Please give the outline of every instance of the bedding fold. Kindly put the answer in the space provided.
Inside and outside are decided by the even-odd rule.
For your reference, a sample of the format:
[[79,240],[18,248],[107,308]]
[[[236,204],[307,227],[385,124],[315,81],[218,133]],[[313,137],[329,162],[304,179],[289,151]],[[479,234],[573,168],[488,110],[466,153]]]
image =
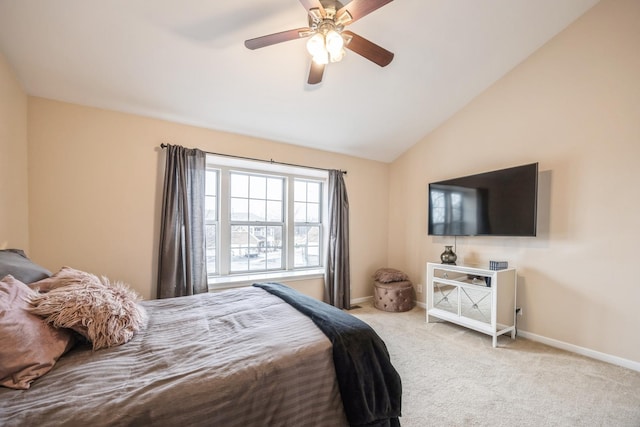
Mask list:
[[388,351],[383,341],[369,325],[337,308],[302,294],[284,285],[277,283],[256,283],[252,286],[261,288],[272,294],[277,296],[310,318],[315,324],[331,341],[333,348],[333,356],[337,379],[346,415],[351,426],[384,427],[400,426],[402,385],[400,376],[391,363]]

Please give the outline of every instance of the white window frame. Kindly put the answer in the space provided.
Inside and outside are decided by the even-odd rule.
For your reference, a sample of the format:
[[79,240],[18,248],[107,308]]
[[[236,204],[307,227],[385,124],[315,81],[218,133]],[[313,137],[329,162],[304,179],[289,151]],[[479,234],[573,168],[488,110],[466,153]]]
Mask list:
[[[210,290],[247,285],[256,281],[317,278],[324,276],[324,264],[325,260],[327,220],[328,215],[327,204],[328,171],[259,161],[207,154],[207,169],[213,169],[218,171],[218,179],[217,198],[218,206],[216,254],[217,274],[213,275],[208,274],[208,282]],[[247,273],[230,273],[230,190],[229,179],[231,171],[253,174],[271,175],[285,178],[285,225],[283,249],[285,256],[283,269],[274,271]],[[322,237],[320,245],[320,267],[294,267],[295,261],[295,255],[293,234],[296,225],[302,224],[294,222],[294,182],[295,178],[322,182],[321,211],[321,229]]]

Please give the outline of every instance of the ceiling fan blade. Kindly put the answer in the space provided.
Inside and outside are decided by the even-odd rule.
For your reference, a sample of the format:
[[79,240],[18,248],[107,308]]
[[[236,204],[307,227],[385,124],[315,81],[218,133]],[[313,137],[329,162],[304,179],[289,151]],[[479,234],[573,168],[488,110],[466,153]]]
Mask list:
[[324,16],[324,9],[320,1],[321,0],[300,0],[300,2],[307,11],[311,10],[309,9],[317,8],[321,11],[323,16]]
[[382,67],[387,65],[394,59],[394,54],[391,52],[350,31],[343,31],[342,34],[350,36],[351,40],[345,45],[346,48],[351,50],[358,54]]
[[394,0],[353,0],[344,6],[336,12],[336,16],[341,16],[346,10],[352,18],[348,23],[350,24],[389,3]]
[[316,84],[321,83],[325,67],[325,64],[319,64],[312,60],[308,80],[308,84]]
[[246,40],[244,43],[247,48],[252,50],[264,47],[283,42],[301,38],[308,37],[312,32],[310,28],[306,27],[281,32]]

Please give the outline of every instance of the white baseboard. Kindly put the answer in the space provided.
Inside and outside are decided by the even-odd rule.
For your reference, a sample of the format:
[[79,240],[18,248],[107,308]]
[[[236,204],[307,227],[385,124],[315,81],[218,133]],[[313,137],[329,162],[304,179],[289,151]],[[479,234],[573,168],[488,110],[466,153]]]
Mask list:
[[[640,362],[633,361],[616,356],[604,353],[572,344],[546,337],[521,330],[517,331],[518,336],[534,341],[542,343],[549,346],[567,351],[585,356],[590,358],[619,366],[639,372],[640,372]],[[426,303],[420,301],[416,301],[416,305],[426,310]],[[372,297],[360,299],[363,302]]]
[[373,299],[373,296],[367,296],[369,297],[365,297],[353,299],[350,300],[351,305],[367,302]]
[[598,360],[640,372],[640,362],[630,360],[575,345],[535,334],[522,330],[518,330],[518,336],[548,345],[557,348],[578,354]]

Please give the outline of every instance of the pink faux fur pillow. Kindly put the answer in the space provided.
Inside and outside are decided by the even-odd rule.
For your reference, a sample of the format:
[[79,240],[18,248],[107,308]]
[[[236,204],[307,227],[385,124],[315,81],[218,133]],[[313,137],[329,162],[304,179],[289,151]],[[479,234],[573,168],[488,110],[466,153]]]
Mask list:
[[50,291],[57,288],[71,284],[94,283],[101,283],[95,275],[79,270],[64,265],[60,270],[53,275],[28,285],[30,288],[42,293]]
[[110,283],[106,276],[100,279],[96,276],[85,272],[82,280],[54,288],[46,293],[32,296],[30,300],[32,307],[31,312],[45,318],[45,321],[59,328],[69,328],[81,334],[91,342],[94,350],[120,345],[129,341],[139,329],[143,327],[146,316],[143,308],[136,303],[140,300],[139,295],[120,282]]

